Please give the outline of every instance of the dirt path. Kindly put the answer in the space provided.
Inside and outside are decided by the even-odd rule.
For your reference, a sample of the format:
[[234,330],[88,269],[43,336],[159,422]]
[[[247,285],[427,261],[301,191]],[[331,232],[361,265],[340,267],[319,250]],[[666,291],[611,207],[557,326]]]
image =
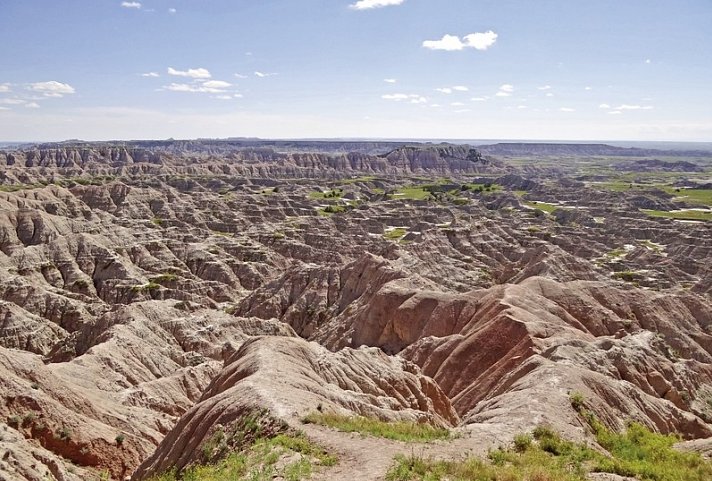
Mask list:
[[338,456],[338,464],[332,467],[320,469],[313,477],[313,481],[382,481],[397,454],[408,455],[413,454],[427,458],[448,459],[458,459],[473,455],[484,456],[490,448],[494,448],[503,442],[491,433],[486,432],[477,434],[473,431],[464,431],[462,436],[448,441],[435,441],[427,443],[408,443],[351,433],[344,433],[325,427],[309,424],[298,427],[310,438],[325,447]]

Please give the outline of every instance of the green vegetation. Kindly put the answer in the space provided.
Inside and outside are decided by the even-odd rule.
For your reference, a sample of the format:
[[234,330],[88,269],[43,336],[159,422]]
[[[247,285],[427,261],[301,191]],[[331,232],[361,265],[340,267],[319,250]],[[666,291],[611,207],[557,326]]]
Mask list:
[[698,453],[680,452],[673,447],[680,439],[674,435],[665,435],[654,433],[638,423],[631,423],[625,432],[619,433],[609,430],[586,407],[586,400],[581,393],[574,392],[570,396],[571,405],[587,422],[598,444],[609,453],[605,454],[585,445],[564,440],[556,432],[545,426],[537,427],[532,433],[515,436],[512,449],[500,448],[489,453],[487,461],[475,458],[458,461],[434,461],[414,455],[397,457],[386,478],[390,481],[523,481],[585,481],[589,473],[600,472],[635,478],[644,481],[701,481],[712,479],[712,462],[704,459]]
[[43,187],[43,184],[2,184],[0,187],[0,192],[15,192],[23,190],[29,190]]
[[[240,452],[233,452],[217,463],[199,465],[190,467],[179,474],[175,470],[150,478],[150,481],[270,481],[276,477],[282,477],[288,481],[297,481],[309,478],[314,470],[314,465],[327,466],[336,465],[337,459],[299,433],[291,434],[280,434],[270,439],[260,438],[248,448]],[[299,455],[299,459],[280,467],[277,461],[295,455]]]
[[651,241],[646,239],[640,242],[642,246],[658,254],[662,254],[664,252],[664,248],[662,246]]
[[545,212],[549,214],[553,213],[556,209],[562,208],[562,206],[544,202],[534,201],[523,202],[527,207]]
[[377,179],[377,177],[373,176],[361,176],[356,178],[346,179],[340,180],[339,183],[343,185],[353,184],[363,182],[369,182],[373,181]]
[[425,442],[440,439],[448,439],[451,435],[449,430],[430,425],[404,421],[394,422],[385,422],[377,419],[358,416],[346,416],[330,413],[311,413],[304,418],[302,422],[321,425],[334,428],[340,431],[349,432],[357,432],[363,434],[406,442]]
[[178,280],[178,276],[176,274],[170,273],[164,273],[150,279],[151,283],[158,284],[163,284],[168,283],[175,282]]
[[675,200],[683,200],[689,203],[699,204],[712,207],[712,189],[695,189],[677,188],[670,186],[664,186],[662,189],[671,194],[676,196]]
[[329,205],[325,207],[318,210],[318,215],[323,216],[328,216],[332,214],[341,213],[346,211],[346,207],[345,206],[337,205]]
[[145,292],[160,289],[161,285],[157,283],[152,281],[147,282],[149,283],[138,285],[132,286],[131,289],[134,292]]
[[390,194],[390,197],[395,199],[410,200],[425,200],[431,196],[430,192],[425,190],[422,186],[409,186],[407,187],[403,187],[397,190],[395,194]]
[[124,445],[123,444],[125,440],[125,436],[122,432],[115,437],[115,441],[118,446]]
[[677,211],[667,211],[643,209],[642,212],[654,217],[661,217],[682,220],[704,221],[708,221],[712,220],[712,211],[685,210]]
[[385,239],[392,240],[399,240],[406,235],[408,231],[404,228],[398,227],[399,228],[394,228],[385,231],[383,235]]
[[343,197],[343,188],[336,188],[338,189],[333,189],[325,192],[321,191],[313,191],[309,193],[309,198],[314,199],[335,199]]
[[487,460],[472,458],[462,461],[433,461],[414,455],[397,457],[394,465],[387,474],[387,479],[391,481],[425,480],[430,481],[518,481],[522,480],[561,481],[585,481],[587,473],[602,472],[635,477],[643,481],[700,481],[712,479],[712,463],[705,461],[698,453],[685,453],[675,450],[672,445],[679,440],[674,436],[653,433],[639,424],[631,424],[625,433],[613,433],[592,417],[592,428],[599,444],[609,452],[610,456],[601,453],[582,444],[564,440],[549,428],[539,427],[530,435],[516,436],[512,449],[501,448],[490,452]]
[[154,225],[158,226],[162,226],[165,222],[162,218],[156,217],[154,217],[151,221]]

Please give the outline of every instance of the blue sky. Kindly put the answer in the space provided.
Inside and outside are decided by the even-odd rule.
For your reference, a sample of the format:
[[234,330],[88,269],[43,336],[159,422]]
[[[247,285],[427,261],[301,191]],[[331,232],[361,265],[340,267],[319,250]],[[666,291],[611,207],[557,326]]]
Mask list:
[[0,140],[124,139],[250,136],[292,138],[356,137],[395,138],[629,140],[712,140],[712,0],[359,0],[0,0]]

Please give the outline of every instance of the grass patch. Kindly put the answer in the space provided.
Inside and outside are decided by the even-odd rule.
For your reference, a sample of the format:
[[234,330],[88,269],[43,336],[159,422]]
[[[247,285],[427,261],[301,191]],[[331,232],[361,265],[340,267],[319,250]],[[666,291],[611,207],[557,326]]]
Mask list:
[[407,186],[399,189],[393,194],[389,196],[394,199],[405,200],[425,200],[431,197],[431,193],[423,188],[422,186]]
[[339,205],[329,205],[325,207],[318,210],[318,215],[323,216],[329,216],[333,214],[340,213],[342,213],[346,211],[346,207]]
[[553,213],[556,209],[562,208],[561,206],[549,203],[534,201],[524,202],[524,205],[530,208],[542,211],[549,214]]
[[397,241],[404,237],[408,231],[404,228],[399,227],[388,230],[384,232],[383,237],[388,240],[393,240]]
[[[276,477],[281,477],[289,481],[298,481],[310,478],[317,466],[333,466],[338,461],[335,457],[299,433],[278,434],[270,439],[260,438],[248,448],[240,452],[231,453],[217,463],[192,466],[179,473],[175,469],[148,479],[151,481],[270,481]],[[278,466],[278,460],[296,455],[300,455],[298,459],[281,467]]]
[[667,211],[643,209],[641,211],[652,217],[659,217],[683,220],[704,221],[708,221],[712,220],[712,212],[706,211],[687,210],[675,211]]
[[656,434],[639,424],[631,424],[625,433],[616,433],[607,429],[593,417],[589,415],[598,443],[608,451],[610,455],[603,454],[584,445],[564,440],[557,433],[545,427],[539,427],[530,435],[526,434],[517,436],[512,448],[501,448],[490,452],[487,460],[472,458],[460,461],[434,461],[415,455],[398,457],[385,478],[390,481],[446,481],[534,481],[585,481],[589,473],[602,472],[634,477],[642,481],[702,481],[712,479],[712,463],[703,459],[699,454],[679,452],[672,447],[678,440],[676,436]]
[[337,199],[343,197],[343,189],[339,188],[326,191],[313,191],[308,194],[309,198],[314,199],[320,200],[327,199]]
[[404,421],[394,422],[385,422],[377,419],[358,416],[345,416],[329,413],[311,413],[304,418],[303,422],[325,426],[346,432],[352,432],[406,442],[424,442],[442,439],[448,439],[452,436],[449,430],[430,425]]

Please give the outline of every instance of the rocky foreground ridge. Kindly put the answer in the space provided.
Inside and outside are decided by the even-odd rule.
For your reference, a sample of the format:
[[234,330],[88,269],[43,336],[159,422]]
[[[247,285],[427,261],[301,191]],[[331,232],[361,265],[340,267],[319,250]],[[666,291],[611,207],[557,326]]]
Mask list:
[[[264,147],[195,144],[36,146],[0,155],[0,480],[56,480],[147,478],[153,474],[200,461],[201,448],[215,434],[257,411],[297,428],[302,417],[318,409],[395,420],[411,420],[449,427],[461,433],[457,449],[485,450],[544,423],[573,439],[584,439],[588,432],[568,399],[573,391],[584,395],[593,412],[609,427],[621,428],[632,418],[660,432],[675,432],[700,444],[712,436],[712,241],[710,224],[649,217],[639,209],[695,208],[693,204],[656,190],[614,192],[585,183],[574,175],[576,156],[553,172],[551,165],[519,165],[470,146],[369,144],[348,154],[332,144],[310,152]],[[421,183],[434,193],[420,198],[412,193]],[[709,166],[696,157],[693,171],[709,172]],[[541,204],[562,206],[547,213],[533,207]],[[602,151],[586,146],[580,155],[596,155]],[[520,152],[518,145],[499,151]],[[620,165],[631,165],[627,153]]]

